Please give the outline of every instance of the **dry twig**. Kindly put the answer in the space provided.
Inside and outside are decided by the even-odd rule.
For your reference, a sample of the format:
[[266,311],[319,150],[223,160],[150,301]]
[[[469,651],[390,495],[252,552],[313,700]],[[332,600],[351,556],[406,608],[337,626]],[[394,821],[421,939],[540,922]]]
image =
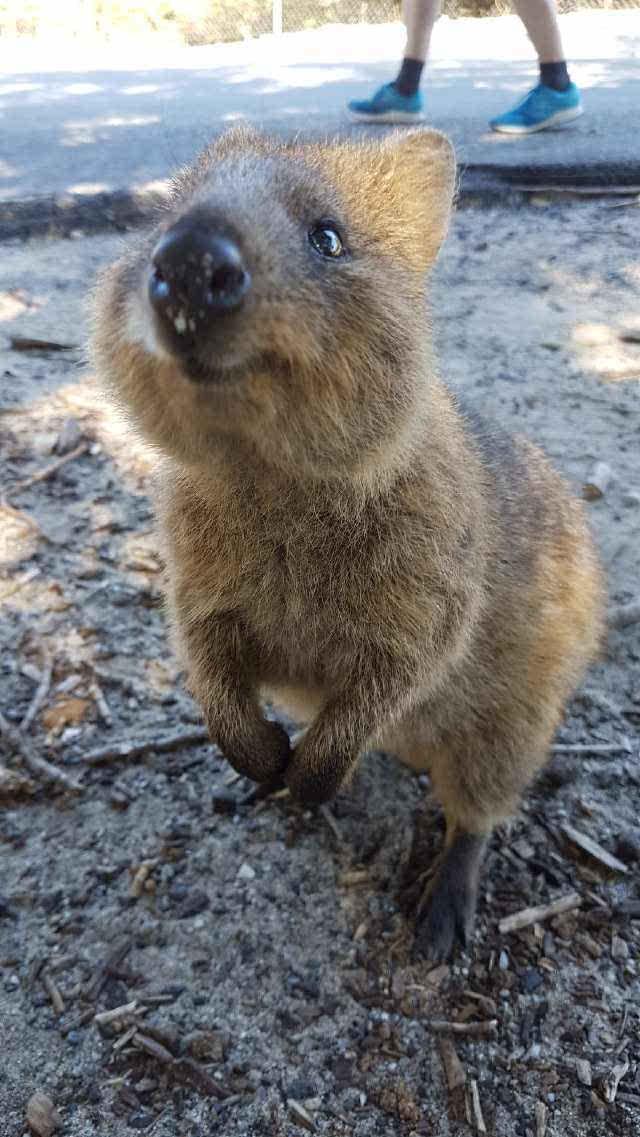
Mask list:
[[73,350],[77,345],[12,334],[9,337],[9,345],[12,350],[25,352],[32,351],[51,351],[55,352]]
[[91,751],[84,755],[83,761],[92,765],[96,765],[113,760],[123,760],[133,758],[137,758],[150,751],[161,753],[177,749],[183,746],[209,741],[209,731],[204,727],[196,727],[144,740],[129,740],[113,743],[105,747]]
[[98,966],[89,980],[84,991],[85,998],[89,1001],[94,1001],[97,997],[113,971],[119,967],[130,950],[133,942],[131,937],[127,936],[120,939],[108,954],[103,962]]
[[169,1050],[155,1039],[138,1031],[133,1036],[133,1044],[139,1049],[143,1050],[152,1057],[164,1064],[173,1064],[174,1057]]
[[429,1027],[434,1031],[438,1033],[451,1033],[461,1035],[480,1037],[488,1037],[496,1034],[498,1027],[498,1021],[495,1019],[477,1022],[464,1023],[433,1019],[425,1021],[425,1026]]
[[572,893],[548,904],[524,909],[502,919],[499,923],[499,933],[503,934],[519,930],[540,922],[581,906],[582,899],[578,893]]
[[338,846],[342,846],[343,842],[342,834],[335,818],[330,808],[327,804],[322,804],[320,807],[319,812],[333,836]]
[[610,1104],[614,1102],[617,1094],[619,1083],[626,1075],[630,1067],[629,1060],[625,1057],[624,1061],[614,1066],[605,1080],[603,1084],[603,1093],[606,1102]]
[[628,739],[624,739],[623,741],[617,744],[557,744],[551,747],[552,753],[600,754],[605,755],[621,753],[630,753],[631,747]]
[[474,1124],[477,1132],[481,1134],[486,1134],[487,1132],[481,1108],[478,1090],[477,1081],[473,1078],[470,1083],[471,1089],[472,1107]]
[[102,690],[97,681],[94,678],[89,685],[89,692],[96,704],[100,716],[107,727],[111,727],[113,723],[113,715]]
[[56,1014],[60,1015],[65,1012],[65,1004],[62,995],[53,978],[48,971],[44,971],[42,975],[42,982],[49,997]]
[[561,826],[563,832],[569,841],[610,870],[626,874],[629,868],[591,838],[567,824]]
[[93,1021],[98,1025],[104,1025],[127,1017],[135,1013],[137,1006],[136,999],[129,1003],[118,1006],[105,1011],[96,1013],[93,1017]]
[[37,777],[59,785],[66,790],[76,793],[84,793],[84,787],[57,767],[46,760],[34,754],[19,730],[11,725],[0,711],[0,731],[7,739],[10,745],[20,754],[25,766]]
[[452,1092],[464,1085],[466,1080],[464,1069],[459,1059],[453,1042],[447,1038],[441,1038],[439,1041],[439,1047],[441,1058],[445,1072],[449,1091]]
[[42,663],[42,671],[39,683],[29,706],[20,724],[19,729],[23,733],[28,730],[46,697],[50,688],[52,673],[52,661],[46,648],[43,645],[41,649]]
[[42,481],[47,480],[55,474],[61,468],[69,462],[79,457],[89,450],[89,440],[85,440],[72,450],[62,456],[41,470],[10,487],[8,492],[12,495]]

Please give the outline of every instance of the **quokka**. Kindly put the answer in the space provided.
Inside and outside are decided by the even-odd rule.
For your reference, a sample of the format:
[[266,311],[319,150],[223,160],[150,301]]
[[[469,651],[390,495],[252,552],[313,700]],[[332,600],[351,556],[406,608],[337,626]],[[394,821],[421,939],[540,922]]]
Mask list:
[[[167,598],[175,642],[213,738],[235,769],[258,782],[286,784],[301,803],[321,803],[336,794],[366,750],[379,746],[429,776],[446,818],[446,844],[419,910],[417,946],[432,959],[443,958],[472,932],[482,854],[493,827],[515,810],[523,790],[542,765],[564,705],[599,646],[602,583],[580,504],[537,448],[467,410],[437,376],[428,325],[427,278],[446,233],[454,193],[455,161],[449,140],[433,130],[415,131],[373,142],[283,143],[237,129],[215,142],[175,182],[172,200],[159,219],[101,279],[95,301],[94,356],[98,370],[137,428],[161,455],[158,472],[159,537],[167,565]],[[266,696],[307,727],[294,747],[284,729],[262,715]]]

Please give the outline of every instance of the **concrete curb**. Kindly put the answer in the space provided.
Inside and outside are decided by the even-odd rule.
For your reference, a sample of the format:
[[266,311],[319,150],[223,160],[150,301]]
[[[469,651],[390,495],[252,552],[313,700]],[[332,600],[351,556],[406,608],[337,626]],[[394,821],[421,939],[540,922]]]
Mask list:
[[[461,165],[458,192],[458,207],[525,206],[534,194],[543,194],[557,200],[583,199],[592,196],[629,196],[640,192],[640,163],[592,164],[575,168],[560,165],[526,166]],[[152,219],[167,201],[167,195],[124,189],[90,195],[46,195],[15,201],[0,201],[0,242],[41,237],[64,237],[110,231],[127,231]]]

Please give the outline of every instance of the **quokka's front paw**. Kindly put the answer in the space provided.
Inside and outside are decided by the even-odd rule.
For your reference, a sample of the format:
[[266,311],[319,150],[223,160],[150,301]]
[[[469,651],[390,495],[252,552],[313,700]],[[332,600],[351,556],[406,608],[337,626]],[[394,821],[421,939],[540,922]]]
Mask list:
[[291,748],[288,734],[279,724],[262,720],[241,738],[231,738],[222,730],[214,731],[210,725],[211,737],[220,747],[225,757],[237,772],[259,783],[271,783],[274,789],[285,784],[284,775],[291,758]]
[[342,765],[338,770],[334,764],[326,763],[321,767],[310,765],[304,758],[304,744],[299,752],[294,751],[293,756],[285,776],[286,783],[294,799],[303,805],[319,805],[333,799],[340,788],[344,777]]

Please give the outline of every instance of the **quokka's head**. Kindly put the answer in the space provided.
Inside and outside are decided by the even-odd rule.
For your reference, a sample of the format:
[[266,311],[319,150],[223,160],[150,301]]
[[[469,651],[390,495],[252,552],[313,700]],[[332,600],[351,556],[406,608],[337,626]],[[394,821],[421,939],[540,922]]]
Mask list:
[[314,477],[349,476],[361,468],[373,469],[410,434],[421,389],[428,380],[428,333],[425,304],[425,279],[446,233],[454,186],[455,161],[449,140],[435,131],[415,131],[376,142],[280,143],[237,129],[219,139],[176,179],[171,202],[154,229],[143,235],[126,255],[104,274],[96,294],[93,343],[96,365],[147,440],[189,466],[204,468],[221,449]]

